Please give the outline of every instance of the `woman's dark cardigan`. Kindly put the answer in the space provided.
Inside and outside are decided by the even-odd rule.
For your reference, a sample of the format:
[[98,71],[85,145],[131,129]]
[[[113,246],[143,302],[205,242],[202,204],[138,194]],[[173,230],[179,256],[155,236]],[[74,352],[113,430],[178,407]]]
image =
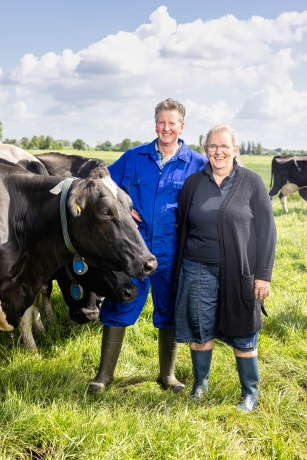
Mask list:
[[[245,168],[238,166],[238,170],[233,184],[218,213],[218,231],[221,255],[221,268],[220,301],[221,312],[219,330],[226,335],[235,336],[241,336],[253,334],[262,328],[261,308],[264,312],[263,302],[256,301],[254,295],[254,279],[271,281],[275,253],[276,239],[276,230],[272,208],[268,193],[260,176]],[[178,205],[178,255],[175,270],[175,288],[177,292],[179,274],[185,245],[189,232],[189,225],[188,214],[193,196],[200,182],[206,173],[203,170],[188,177],[183,186]]]

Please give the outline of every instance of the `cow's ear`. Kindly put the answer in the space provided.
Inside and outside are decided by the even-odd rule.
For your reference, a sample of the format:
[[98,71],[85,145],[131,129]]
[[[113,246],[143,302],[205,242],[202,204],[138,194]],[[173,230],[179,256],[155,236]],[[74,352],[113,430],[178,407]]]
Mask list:
[[90,178],[95,179],[102,179],[105,177],[110,177],[110,174],[106,166],[99,166],[92,170],[90,174]]
[[81,214],[84,209],[86,208],[87,202],[87,190],[83,188],[79,188],[79,189],[73,191],[73,192],[70,196],[68,201],[68,205],[69,209],[73,216],[77,216]]

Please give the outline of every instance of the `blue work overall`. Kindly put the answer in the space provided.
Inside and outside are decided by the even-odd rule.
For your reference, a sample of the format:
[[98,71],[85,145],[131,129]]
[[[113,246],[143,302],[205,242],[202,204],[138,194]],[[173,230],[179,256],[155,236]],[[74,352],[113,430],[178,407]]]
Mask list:
[[188,148],[183,141],[179,139],[182,145],[179,151],[161,168],[159,158],[155,148],[156,140],[151,143],[136,147],[127,151],[114,163],[109,168],[112,179],[124,190],[128,193],[132,200],[134,209],[142,216],[142,222],[138,224],[138,228],[149,250],[156,256],[158,263],[157,270],[150,276],[140,280],[131,278],[138,288],[138,296],[130,303],[115,303],[105,298],[101,311],[101,320],[104,325],[124,327],[135,323],[144,307],[151,284],[154,308],[153,317],[153,325],[158,328],[174,328],[173,270],[177,251],[177,237],[176,226],[178,198],[185,179],[191,174],[203,169],[207,161],[206,157]]

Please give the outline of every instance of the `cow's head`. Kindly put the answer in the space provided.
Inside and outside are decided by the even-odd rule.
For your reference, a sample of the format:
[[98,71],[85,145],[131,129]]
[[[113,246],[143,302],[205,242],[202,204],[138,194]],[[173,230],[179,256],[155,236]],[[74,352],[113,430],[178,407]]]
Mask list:
[[150,275],[157,267],[157,260],[148,250],[131,215],[132,201],[111,179],[107,174],[103,179],[75,180],[71,186],[67,203],[68,213],[67,217],[69,233],[73,245],[88,264],[96,268],[106,267],[118,271],[123,271],[130,276],[140,278]]

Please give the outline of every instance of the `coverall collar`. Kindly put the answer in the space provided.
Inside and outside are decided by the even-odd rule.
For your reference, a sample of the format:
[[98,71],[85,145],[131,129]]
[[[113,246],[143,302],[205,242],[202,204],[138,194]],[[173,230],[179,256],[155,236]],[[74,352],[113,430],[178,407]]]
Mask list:
[[[187,153],[187,147],[183,140],[181,139],[177,139],[179,140],[177,141],[182,143],[181,149],[168,161],[171,161],[179,159],[186,162],[186,163],[190,163],[190,159]],[[155,143],[157,140],[157,138],[149,144],[144,144],[142,150],[139,151],[140,154],[155,156],[157,155],[155,148]]]

